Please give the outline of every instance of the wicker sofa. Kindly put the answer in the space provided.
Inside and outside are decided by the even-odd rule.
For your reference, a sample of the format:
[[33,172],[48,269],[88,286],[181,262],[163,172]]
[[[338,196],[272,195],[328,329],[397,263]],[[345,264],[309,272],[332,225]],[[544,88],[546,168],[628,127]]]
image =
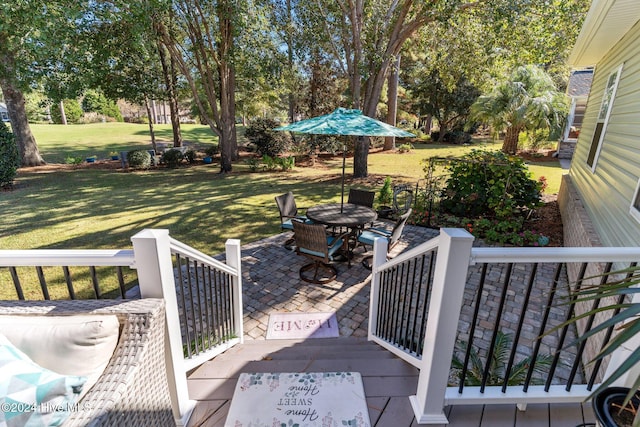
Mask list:
[[164,359],[164,302],[158,299],[142,299],[127,301],[105,300],[43,301],[0,301],[0,315],[50,315],[61,316],[85,314],[116,314],[120,324],[120,335],[113,355],[98,381],[84,396],[81,401],[82,410],[72,412],[62,426],[176,426],[172,412]]

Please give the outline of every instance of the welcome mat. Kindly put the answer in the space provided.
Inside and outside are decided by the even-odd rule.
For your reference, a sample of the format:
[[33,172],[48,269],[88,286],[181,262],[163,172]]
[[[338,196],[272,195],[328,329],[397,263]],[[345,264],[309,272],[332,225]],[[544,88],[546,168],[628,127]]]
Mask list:
[[332,372],[330,373],[244,373],[240,374],[224,427],[290,426],[309,427],[321,426],[340,427],[371,427],[361,376],[359,372]]
[[324,338],[339,337],[338,327],[335,312],[322,312],[320,313],[271,313],[269,319],[267,334],[266,339],[287,339],[310,338]]

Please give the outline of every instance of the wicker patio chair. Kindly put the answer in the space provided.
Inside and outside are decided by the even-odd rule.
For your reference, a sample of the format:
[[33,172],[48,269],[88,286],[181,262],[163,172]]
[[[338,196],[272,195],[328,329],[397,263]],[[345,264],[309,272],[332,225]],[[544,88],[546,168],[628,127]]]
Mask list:
[[98,381],[84,396],[79,403],[81,410],[73,411],[61,426],[175,426],[167,380],[164,357],[164,301],[157,299],[142,299],[129,301],[113,300],[14,301],[0,301],[0,315],[50,315],[54,316],[98,314],[116,314],[120,323],[120,336],[113,355]]
[[[293,223],[297,254],[311,259],[312,262],[301,267],[299,273],[300,278],[305,281],[318,284],[328,283],[337,277],[337,271],[335,267],[330,264],[333,260],[336,253],[343,245],[347,233],[338,236],[328,235],[324,226],[319,224],[308,224],[294,221]],[[314,270],[313,277],[305,274],[312,269]],[[321,270],[328,274],[318,276]]]
[[[284,231],[289,231],[293,230],[293,221],[299,221],[308,223],[312,222],[304,215],[299,214],[299,211],[307,209],[297,207],[293,193],[290,191],[286,193],[275,197],[275,200],[279,210],[281,225],[281,229]],[[285,240],[284,246],[290,249],[294,243],[294,237]]]
[[348,203],[350,203],[368,207],[372,209],[375,197],[375,192],[351,188],[349,191],[348,199]]
[[[388,246],[387,247],[387,254],[394,247],[397,245],[402,234],[407,221],[412,212],[412,208],[408,208],[406,212],[398,218],[391,230],[389,230],[378,228],[369,228],[362,231],[358,236],[357,241],[366,249],[366,245],[373,246],[375,238],[379,237],[387,239]],[[365,268],[371,269],[371,265],[372,255],[364,258],[362,263]]]

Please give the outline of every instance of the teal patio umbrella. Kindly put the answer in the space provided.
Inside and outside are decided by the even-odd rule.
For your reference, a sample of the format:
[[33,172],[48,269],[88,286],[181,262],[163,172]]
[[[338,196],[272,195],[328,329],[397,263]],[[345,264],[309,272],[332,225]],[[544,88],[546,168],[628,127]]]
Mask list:
[[[414,137],[414,134],[362,114],[362,110],[339,108],[329,114],[320,116],[300,121],[273,129],[276,131],[288,131],[308,134],[329,135],[360,136],[408,137]],[[346,149],[343,146],[342,185],[342,192],[341,205],[343,204],[344,196],[344,188],[345,166],[346,159],[345,154]]]

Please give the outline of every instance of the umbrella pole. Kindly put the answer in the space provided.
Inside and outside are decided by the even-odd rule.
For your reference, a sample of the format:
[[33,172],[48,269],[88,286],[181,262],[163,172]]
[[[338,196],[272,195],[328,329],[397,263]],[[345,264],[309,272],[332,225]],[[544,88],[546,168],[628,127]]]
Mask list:
[[341,198],[341,213],[343,213],[344,197],[345,176],[345,171],[346,155],[345,151],[347,146],[343,144],[343,154],[342,173],[342,177]]

